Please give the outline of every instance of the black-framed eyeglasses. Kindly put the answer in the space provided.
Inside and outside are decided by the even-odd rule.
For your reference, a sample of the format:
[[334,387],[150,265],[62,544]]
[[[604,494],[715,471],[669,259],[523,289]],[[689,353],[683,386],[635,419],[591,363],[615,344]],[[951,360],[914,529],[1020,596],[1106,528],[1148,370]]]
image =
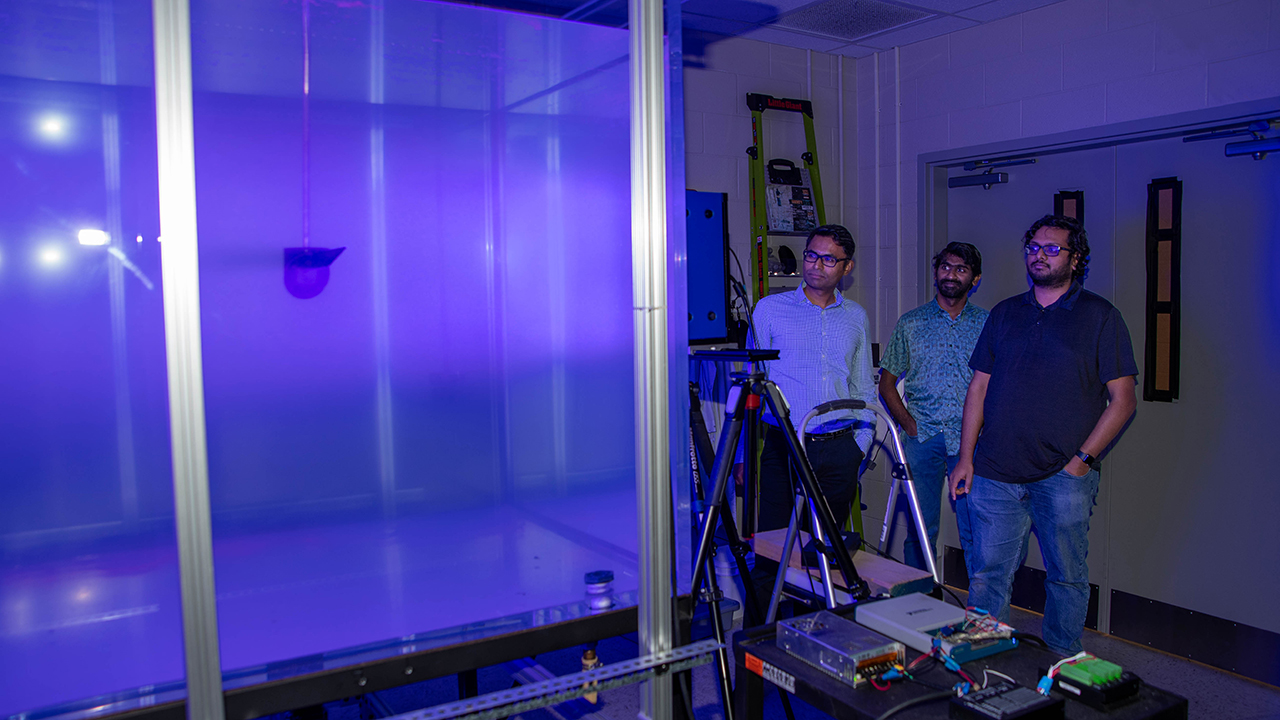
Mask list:
[[1033,256],[1043,249],[1047,257],[1056,257],[1064,250],[1069,250],[1061,246],[1053,245],[1041,245],[1033,242],[1029,242],[1024,245],[1025,254],[1029,256]]
[[970,267],[962,264],[958,265],[953,265],[949,263],[943,262],[938,265],[938,270],[943,274],[948,274],[953,272],[960,276],[964,276],[970,274],[972,271]]
[[819,254],[806,249],[803,253],[803,258],[806,263],[816,263],[820,260],[825,267],[835,267],[838,263],[843,262],[848,260],[848,258],[837,258],[831,255]]

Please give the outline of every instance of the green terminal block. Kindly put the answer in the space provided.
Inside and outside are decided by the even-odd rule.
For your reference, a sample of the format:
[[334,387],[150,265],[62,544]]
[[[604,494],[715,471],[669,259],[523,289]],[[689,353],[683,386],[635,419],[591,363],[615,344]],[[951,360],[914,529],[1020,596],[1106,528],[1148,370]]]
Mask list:
[[1140,690],[1141,681],[1137,676],[1113,663],[1092,657],[1059,666],[1054,681],[1054,686],[1060,691],[1087,705],[1105,712],[1134,699]]
[[1120,679],[1123,671],[1121,667],[1111,662],[1095,658],[1087,658],[1079,661],[1062,666],[1059,670],[1058,675],[1067,677],[1081,684],[1095,685],[1102,686]]

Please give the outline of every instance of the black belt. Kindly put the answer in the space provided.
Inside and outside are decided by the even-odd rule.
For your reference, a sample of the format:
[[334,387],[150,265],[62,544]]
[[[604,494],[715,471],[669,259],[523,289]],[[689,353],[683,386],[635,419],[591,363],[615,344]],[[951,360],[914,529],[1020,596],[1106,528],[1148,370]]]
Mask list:
[[[842,428],[832,431],[821,433],[812,433],[804,436],[804,440],[807,442],[815,441],[819,442],[837,438],[853,432],[854,426],[849,425]],[[782,429],[768,422],[764,422],[763,425],[771,432],[783,432]]]
[[853,426],[849,425],[837,430],[823,433],[809,434],[805,437],[805,442],[819,442],[837,438],[853,432]]

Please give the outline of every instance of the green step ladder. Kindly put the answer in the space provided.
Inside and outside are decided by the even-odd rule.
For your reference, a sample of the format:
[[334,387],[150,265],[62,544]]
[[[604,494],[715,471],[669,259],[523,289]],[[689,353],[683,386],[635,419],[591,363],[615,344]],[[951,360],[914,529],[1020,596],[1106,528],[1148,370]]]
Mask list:
[[765,110],[801,113],[803,121],[807,151],[802,155],[803,166],[795,170],[806,170],[809,178],[817,226],[826,224],[821,181],[817,157],[812,105],[810,101],[774,97],[756,93],[747,93],[746,100],[752,115],[752,144],[746,151],[750,158],[752,258],[755,271],[755,281],[753,287],[753,302],[769,294],[769,271],[768,267],[769,235],[807,236],[810,226],[800,230],[770,230],[769,221],[770,185],[766,166],[785,161],[771,160],[766,162],[763,143],[763,123]]

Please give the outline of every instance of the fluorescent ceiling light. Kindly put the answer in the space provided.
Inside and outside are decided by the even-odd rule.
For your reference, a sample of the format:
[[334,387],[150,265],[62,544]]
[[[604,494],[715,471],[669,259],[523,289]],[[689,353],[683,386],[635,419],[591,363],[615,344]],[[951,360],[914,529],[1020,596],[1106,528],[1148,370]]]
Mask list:
[[64,116],[53,113],[49,113],[41,116],[36,123],[37,130],[42,137],[48,140],[61,140],[65,138],[68,133],[69,127],[69,121]]
[[105,231],[94,229],[81,229],[78,233],[78,240],[81,245],[92,246],[102,246],[109,244],[109,236]]
[[64,257],[62,250],[57,246],[52,245],[42,248],[37,254],[37,258],[40,263],[47,267],[55,267],[62,264]]

